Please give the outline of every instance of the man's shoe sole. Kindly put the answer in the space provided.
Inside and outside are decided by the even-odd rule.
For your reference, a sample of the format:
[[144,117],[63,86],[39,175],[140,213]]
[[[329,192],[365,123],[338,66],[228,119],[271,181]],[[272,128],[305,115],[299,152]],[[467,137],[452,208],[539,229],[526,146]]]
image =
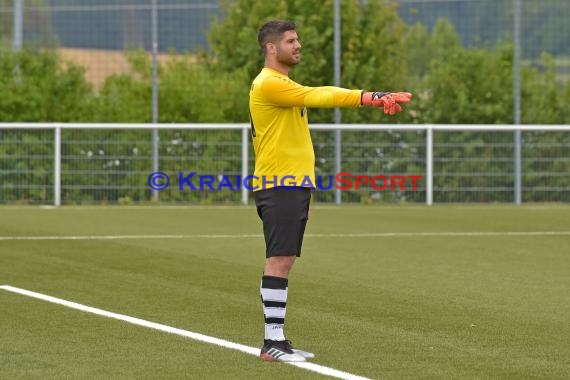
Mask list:
[[305,361],[305,358],[302,356],[298,354],[295,354],[300,358],[297,360],[291,360],[281,359],[277,359],[265,353],[261,353],[260,356],[260,358],[267,361],[276,362],[301,362]]

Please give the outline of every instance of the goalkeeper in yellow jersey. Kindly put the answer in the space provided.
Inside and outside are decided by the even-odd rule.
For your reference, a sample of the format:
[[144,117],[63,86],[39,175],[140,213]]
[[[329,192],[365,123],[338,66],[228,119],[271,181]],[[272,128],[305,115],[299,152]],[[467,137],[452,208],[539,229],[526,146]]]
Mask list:
[[315,357],[312,353],[294,348],[286,338],[284,332],[289,273],[296,259],[300,256],[311,196],[311,184],[315,184],[315,157],[308,126],[307,108],[330,108],[337,107],[354,108],[369,106],[381,108],[386,114],[393,115],[402,111],[400,104],[409,102],[412,94],[405,92],[396,93],[353,90],[330,86],[318,87],[309,87],[298,84],[288,77],[289,70],[300,62],[300,43],[295,24],[291,21],[276,20],[265,23],[259,30],[258,41],[265,57],[264,67],[253,81],[249,95],[251,130],[255,155],[255,166],[253,186],[257,212],[262,221],[266,247],[266,259],[260,289],[265,321],[265,338],[260,357],[270,361],[303,361]]

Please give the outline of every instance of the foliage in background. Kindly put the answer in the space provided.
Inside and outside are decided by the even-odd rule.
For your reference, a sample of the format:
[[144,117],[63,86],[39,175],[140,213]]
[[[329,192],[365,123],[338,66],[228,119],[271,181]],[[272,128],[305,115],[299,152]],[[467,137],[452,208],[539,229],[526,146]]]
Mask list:
[[231,71],[226,71],[206,63],[196,63],[189,56],[172,57],[168,63],[162,68],[160,80],[160,120],[164,122],[190,122],[205,123],[235,121],[246,121],[248,116],[248,105],[249,79],[244,69],[238,67]]
[[[398,9],[394,2],[348,0],[342,2],[342,87],[392,91],[410,90],[416,95],[406,112],[396,117],[388,117],[373,109],[343,110],[342,121],[349,123],[511,123],[513,111],[512,86],[512,44],[504,42],[491,46],[463,47],[459,35],[449,21],[442,19],[430,30],[420,24],[406,25],[398,15]],[[288,18],[297,22],[303,48],[303,61],[291,71],[292,78],[307,86],[333,85],[333,1],[314,2],[281,0],[263,4],[253,0],[223,1],[221,19],[214,21],[210,31],[211,52],[201,52],[198,58],[173,54],[170,60],[160,66],[159,116],[161,122],[247,122],[247,94],[250,82],[264,64],[256,36],[259,25],[271,18]],[[54,52],[31,50],[14,53],[4,45],[0,59],[1,80],[0,115],[3,121],[66,121],[151,122],[151,62],[148,54],[142,51],[130,51],[127,55],[132,68],[131,73],[109,76],[100,89],[95,90],[86,82],[84,70],[73,63],[64,63]],[[553,57],[544,54],[538,67],[524,67],[522,74],[522,123],[568,123],[568,84],[556,79]],[[312,122],[333,122],[332,110],[314,110],[309,114]]]
[[3,48],[0,52],[0,120],[7,122],[13,121],[40,122],[64,122],[91,119],[94,109],[93,87],[85,80],[85,70],[72,62],[63,62],[55,52],[46,51],[42,52],[27,50],[15,52]]

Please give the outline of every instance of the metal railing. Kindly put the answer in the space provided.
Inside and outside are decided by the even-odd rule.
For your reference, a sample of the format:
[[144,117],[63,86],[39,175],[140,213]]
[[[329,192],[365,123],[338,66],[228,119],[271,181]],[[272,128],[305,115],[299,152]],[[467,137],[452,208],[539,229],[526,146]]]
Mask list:
[[[359,191],[340,192],[317,192],[316,199],[322,202],[372,202],[376,201],[423,202],[428,205],[438,202],[507,202],[520,203],[524,201],[570,201],[570,125],[421,125],[313,124],[311,128],[317,159],[316,174],[331,174],[335,167],[334,133],[341,131],[341,170],[353,173],[375,175],[379,174],[422,175],[420,187],[412,191],[393,190],[381,192],[369,188]],[[224,175],[247,176],[254,161],[250,140],[249,124],[130,124],[0,123],[0,203],[80,204],[87,203],[118,203],[127,199],[134,202],[151,202],[154,194],[146,182],[153,169],[150,132],[156,127],[160,132],[159,170],[173,174],[193,170],[220,176]],[[230,202],[247,204],[250,196],[249,188],[241,187],[238,195],[236,189],[219,190],[214,197],[206,190],[187,195],[180,191],[160,192],[160,200],[166,202],[198,202],[209,203]],[[522,149],[517,149],[513,136],[518,130],[522,135]]]

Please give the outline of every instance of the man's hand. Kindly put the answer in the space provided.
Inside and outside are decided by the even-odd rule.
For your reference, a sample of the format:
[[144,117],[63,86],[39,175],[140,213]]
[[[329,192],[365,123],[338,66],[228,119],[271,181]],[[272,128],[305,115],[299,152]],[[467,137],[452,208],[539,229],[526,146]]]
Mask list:
[[401,103],[407,103],[412,99],[412,94],[408,92],[363,92],[361,99],[361,104],[367,106],[371,106],[379,108],[383,107],[384,113],[389,115],[393,115],[402,111]]

